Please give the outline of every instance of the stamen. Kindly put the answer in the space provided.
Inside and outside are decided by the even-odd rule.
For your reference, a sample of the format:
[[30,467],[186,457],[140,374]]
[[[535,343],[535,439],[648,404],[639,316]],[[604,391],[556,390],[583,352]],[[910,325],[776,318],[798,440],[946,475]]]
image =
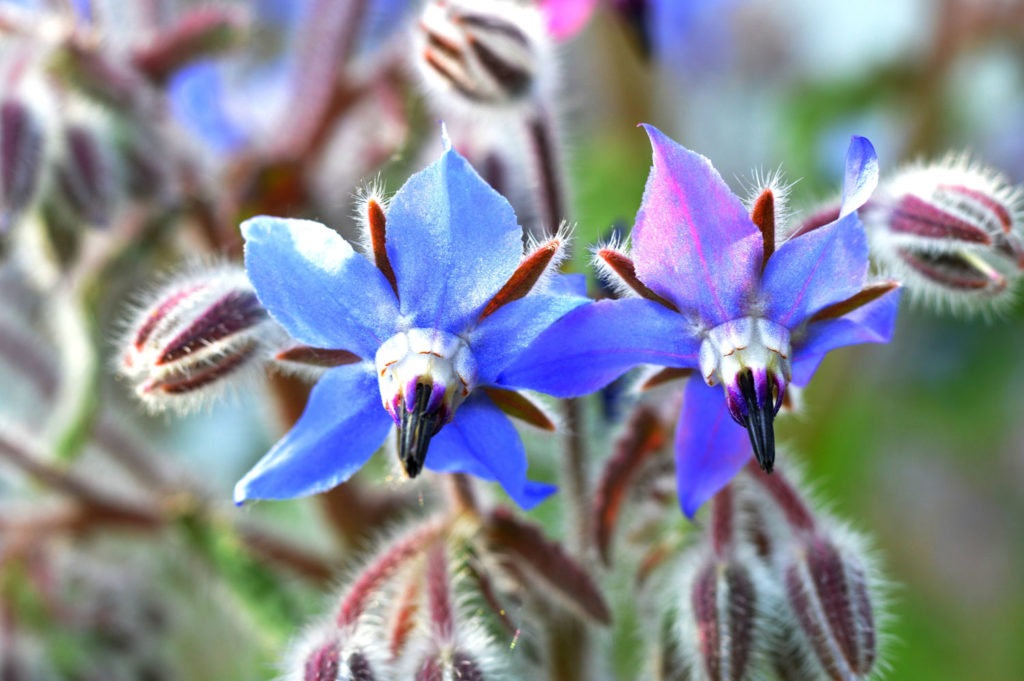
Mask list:
[[763,240],[763,251],[762,272],[770,257],[774,253],[776,236],[775,223],[775,205],[774,194],[771,189],[765,189],[757,199],[751,213],[751,219],[758,227],[761,232]]
[[389,282],[397,298],[398,294],[396,277],[386,250],[386,216],[380,204],[375,199],[369,199],[366,206],[368,222],[375,264]]
[[519,299],[527,295],[537,282],[562,245],[560,240],[551,240],[539,248],[526,258],[503,286],[486,305],[478,320],[482,320],[506,304]]
[[620,252],[610,249],[601,249],[596,254],[619,278],[640,296],[661,304],[674,312],[680,311],[673,303],[654,292],[639,280],[635,271],[635,266],[632,260]]
[[829,306],[819,311],[810,318],[808,324],[826,319],[833,319],[841,317],[877,299],[900,286],[899,282],[893,281],[885,281],[868,285],[861,291],[847,299]]
[[746,370],[737,375],[738,385],[746,406],[746,422],[742,423],[747,429],[755,457],[762,470],[768,473],[772,472],[775,455],[774,431],[773,426],[775,411],[774,400],[761,400],[757,394],[754,376],[750,370]]
[[529,424],[547,431],[555,431],[556,427],[554,423],[540,408],[527,398],[518,392],[490,387],[484,387],[483,390],[496,406],[508,415],[523,421]]
[[430,439],[440,428],[442,424],[442,410],[438,409],[428,411],[433,390],[431,384],[417,383],[412,409],[401,408],[401,422],[397,432],[399,448],[399,459],[407,475],[414,479],[421,471],[426,457]]

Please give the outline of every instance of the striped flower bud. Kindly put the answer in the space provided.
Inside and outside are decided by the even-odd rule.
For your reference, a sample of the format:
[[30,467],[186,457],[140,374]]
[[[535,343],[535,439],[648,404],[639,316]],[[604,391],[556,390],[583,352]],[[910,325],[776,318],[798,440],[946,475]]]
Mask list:
[[76,219],[94,226],[105,226],[113,215],[117,184],[115,173],[115,164],[111,153],[95,128],[79,124],[70,124],[65,131],[63,151],[55,169],[55,188],[60,202]]
[[964,155],[955,155],[936,163],[915,166],[901,171],[880,186],[871,202],[861,212],[870,236],[873,254],[881,267],[904,284],[914,297],[955,309],[987,310],[1011,300],[1013,287],[1024,269],[1024,206],[1021,188],[1012,186],[1002,174],[972,161]]
[[303,659],[301,675],[294,678],[304,681],[375,681],[379,678],[374,672],[373,666],[365,654],[359,650],[349,651],[345,650],[341,643],[332,640],[314,647]]
[[7,231],[32,200],[39,182],[43,158],[43,139],[41,126],[28,105],[10,97],[0,103],[0,234]]
[[148,407],[155,411],[173,408],[186,411],[207,399],[218,395],[244,377],[247,369],[258,365],[283,333],[270,318],[258,300],[242,268],[233,266],[218,266],[175,278],[157,292],[130,325],[125,350],[120,359],[120,373],[132,382],[136,393]]
[[419,24],[417,52],[417,64],[428,87],[458,107],[506,107],[531,100],[545,74],[544,70],[550,61],[549,52],[542,16],[535,6],[502,0],[434,0],[425,6]]
[[789,604],[796,616],[798,638],[811,658],[817,661],[825,677],[834,681],[849,681],[867,678],[875,666],[877,654],[877,632],[870,577],[872,573],[856,541],[846,541],[841,535],[833,538],[819,531],[805,535],[794,553],[793,560],[786,569],[784,586]]
[[749,570],[741,563],[734,561],[708,561],[698,571],[690,592],[691,605],[697,631],[697,642],[702,678],[712,681],[738,681],[751,678],[755,645],[757,594]]

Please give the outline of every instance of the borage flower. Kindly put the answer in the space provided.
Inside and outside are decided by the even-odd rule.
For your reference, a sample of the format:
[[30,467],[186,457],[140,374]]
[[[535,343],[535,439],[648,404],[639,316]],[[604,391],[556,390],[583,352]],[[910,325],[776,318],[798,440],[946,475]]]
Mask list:
[[487,185],[447,141],[441,159],[409,179],[391,201],[386,213],[377,200],[366,201],[368,257],[356,251],[336,233],[317,222],[257,216],[242,225],[247,272],[264,307],[295,339],[310,346],[309,355],[332,364],[313,389],[306,410],[294,427],[235,487],[236,503],[253,498],[287,498],[324,491],[348,479],[379,447],[393,425],[397,426],[399,459],[408,475],[414,478],[424,466],[438,472],[465,472],[487,480],[497,480],[517,503],[528,509],[555,490],[551,486],[527,481],[525,450],[515,429],[502,410],[549,430],[555,426],[533,402],[504,386],[498,375],[514,358],[527,367],[532,361],[520,354],[549,324],[586,301],[581,278],[553,274],[566,243],[560,235],[523,255],[522,231],[508,202]]
[[689,380],[676,436],[678,492],[683,512],[690,516],[740,469],[752,451],[763,469],[770,472],[774,459],[773,421],[788,385],[805,385],[828,351],[848,344],[889,341],[899,300],[894,282],[866,283],[869,246],[856,212],[878,183],[875,151],[865,138],[854,137],[848,152],[841,213],[833,223],[790,237],[776,249],[774,195],[770,188],[759,196],[750,215],[707,159],[680,146],[652,126],[645,126],[653,146],[653,163],[633,233],[635,262],[615,248],[598,249],[594,260],[636,298],[599,301],[572,312],[539,336],[523,356],[545,360],[511,365],[501,376],[502,385],[533,389],[564,397],[592,392],[633,367],[646,363],[674,368],[673,375],[699,369],[703,380]]

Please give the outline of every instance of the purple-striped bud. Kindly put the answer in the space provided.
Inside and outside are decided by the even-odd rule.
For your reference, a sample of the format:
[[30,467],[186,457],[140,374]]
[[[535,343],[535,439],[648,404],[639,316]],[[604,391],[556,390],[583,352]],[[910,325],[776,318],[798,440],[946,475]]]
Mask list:
[[427,656],[416,669],[414,677],[415,681],[482,681],[486,678],[480,664],[468,654],[460,650],[452,652],[443,652],[439,651]]
[[878,188],[870,204],[861,211],[870,236],[873,255],[883,269],[900,280],[915,297],[956,309],[989,309],[1012,299],[1012,289],[1024,270],[1024,194],[1019,187],[1012,186],[1002,174],[976,163],[961,155],[948,157],[940,162],[912,167],[899,172]]
[[114,161],[108,148],[94,129],[73,123],[65,130],[63,152],[55,170],[55,188],[61,204],[78,220],[97,226],[105,226],[113,214],[117,184]]
[[733,559],[729,560],[709,560],[699,569],[691,587],[690,598],[697,636],[696,645],[702,677],[710,681],[739,681],[752,678],[754,665],[757,628],[757,595],[753,578],[745,565]]
[[359,650],[351,651],[345,651],[340,643],[333,640],[315,647],[303,660],[300,680],[305,681],[376,681],[377,677],[374,673],[373,666],[367,656]]
[[809,658],[816,660],[824,676],[835,681],[850,681],[867,678],[875,666],[877,654],[877,632],[870,577],[872,573],[856,541],[842,542],[842,534],[834,538],[818,531],[804,534],[794,547],[793,559],[785,570],[785,590],[788,601],[796,617],[798,637]]
[[282,332],[270,318],[258,300],[242,268],[231,266],[219,266],[174,279],[157,293],[130,326],[125,348],[120,361],[120,372],[132,382],[138,396],[154,411],[172,408],[187,410],[208,398],[216,396],[245,376],[245,369],[259,365]]
[[416,62],[429,88],[457,107],[506,107],[532,100],[546,78],[551,60],[542,15],[535,6],[502,0],[435,0],[424,7],[419,24]]
[[5,99],[0,106],[0,234],[5,233],[28,205],[34,196],[39,183],[43,158],[43,138],[41,126],[29,107],[24,103],[15,99]]

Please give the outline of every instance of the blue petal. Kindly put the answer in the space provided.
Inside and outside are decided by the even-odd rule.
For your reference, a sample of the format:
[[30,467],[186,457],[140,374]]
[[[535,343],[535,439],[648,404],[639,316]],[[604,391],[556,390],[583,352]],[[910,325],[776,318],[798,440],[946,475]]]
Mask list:
[[478,364],[478,383],[485,385],[493,383],[504,369],[544,331],[553,323],[572,310],[591,301],[584,297],[539,294],[528,296],[505,305],[484,319],[480,326],[471,333],[468,340],[474,357]]
[[632,236],[634,261],[638,278],[655,292],[676,304],[682,312],[695,311],[707,325],[713,326],[743,315],[760,272],[762,256],[762,237],[739,198],[732,193],[708,159],[681,146],[650,125],[645,125],[653,148],[653,162]]
[[547,285],[541,292],[554,295],[564,295],[582,297],[587,297],[587,284],[585,275],[577,273],[569,274],[557,274],[551,278]]
[[383,442],[392,424],[391,419],[381,405],[375,374],[368,362],[334,368],[325,373],[313,389],[304,412],[292,429],[237,483],[234,493],[235,502],[239,504],[250,499],[284,499],[314,494],[332,488],[351,477],[369,458]]
[[673,367],[696,367],[700,341],[690,335],[690,328],[683,316],[669,310],[660,304],[646,299],[633,298],[620,300],[604,300],[578,307],[540,334],[498,378],[496,385],[514,389],[531,389],[559,397],[570,397],[590,393],[604,386],[631,368],[645,363]]
[[867,202],[878,183],[879,174],[877,157],[874,147],[866,137],[853,136],[846,156],[845,173],[843,188],[840,218],[858,209]]
[[509,420],[483,392],[474,392],[458,409],[452,422],[441,429],[431,441],[425,463],[426,467],[437,472],[464,472],[489,481],[497,480],[518,505],[528,511],[557,490],[554,486],[531,481],[526,479],[527,461],[524,446],[517,431]]
[[707,386],[698,376],[687,381],[682,412],[676,433],[676,472],[679,503],[685,516],[692,518],[701,505],[726,485],[750,458],[752,453],[746,430],[735,422],[728,412],[721,386]]
[[763,277],[763,289],[766,300],[766,317],[792,330],[805,319],[823,308],[846,299],[859,292],[863,287],[868,266],[868,245],[864,229],[856,213],[852,213],[825,226],[787,241],[768,261]]
[[184,67],[173,74],[168,85],[168,98],[172,114],[184,127],[218,153],[229,153],[238,149],[247,141],[247,132],[225,107],[225,89],[222,68],[216,61],[203,60]]
[[522,232],[510,204],[486,183],[458,153],[449,149],[434,163],[411,177],[392,199],[387,214],[387,252],[396,274],[402,316],[409,317],[414,326],[441,329],[458,334],[469,324],[518,267],[523,253]]
[[315,347],[349,350],[364,358],[372,360],[380,344],[394,333],[398,310],[394,294],[387,280],[369,260],[355,251],[339,234],[314,221],[259,216],[246,221],[240,226],[245,239],[245,260],[247,272],[260,300],[270,313],[297,340]]
[[810,324],[804,333],[794,339],[793,384],[805,385],[826,353],[834,349],[849,345],[865,343],[886,343],[891,340],[897,315],[901,289],[896,289],[840,318],[820,321]]

